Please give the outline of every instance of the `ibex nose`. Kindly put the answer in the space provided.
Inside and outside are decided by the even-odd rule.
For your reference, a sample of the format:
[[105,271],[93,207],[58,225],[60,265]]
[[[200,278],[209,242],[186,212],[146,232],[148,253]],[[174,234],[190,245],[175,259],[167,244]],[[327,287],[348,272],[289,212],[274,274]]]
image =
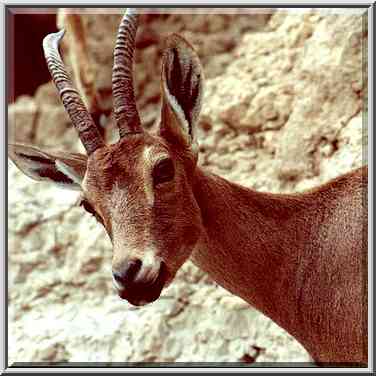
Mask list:
[[122,269],[122,270],[113,271],[113,276],[115,280],[120,286],[122,288],[130,284],[132,284],[141,268],[142,264],[141,260],[137,259],[138,260],[132,260],[127,263]]
[[168,272],[165,264],[162,260],[151,265],[147,257],[142,261],[138,259],[129,261],[121,266],[114,267],[113,272],[113,280],[119,297],[126,300],[130,303],[137,306],[149,303],[157,299],[160,295],[168,276]]

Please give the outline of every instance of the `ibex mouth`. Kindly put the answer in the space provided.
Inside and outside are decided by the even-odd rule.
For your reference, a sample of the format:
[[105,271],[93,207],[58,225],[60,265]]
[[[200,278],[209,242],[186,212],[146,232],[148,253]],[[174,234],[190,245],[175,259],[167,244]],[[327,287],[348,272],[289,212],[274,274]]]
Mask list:
[[164,263],[162,263],[160,271],[158,276],[156,280],[151,284],[147,282],[139,281],[140,282],[133,283],[123,289],[118,290],[118,294],[120,298],[126,300],[131,304],[135,306],[142,306],[153,302],[158,299],[162,291],[164,286],[167,279],[167,271]]

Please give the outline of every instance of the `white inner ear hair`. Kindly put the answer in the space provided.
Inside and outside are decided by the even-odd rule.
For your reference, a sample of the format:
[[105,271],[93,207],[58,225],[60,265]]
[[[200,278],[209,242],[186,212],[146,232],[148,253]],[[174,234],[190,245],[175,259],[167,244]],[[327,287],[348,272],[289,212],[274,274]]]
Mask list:
[[55,165],[57,169],[58,170],[62,173],[64,174],[72,180],[72,181],[80,186],[81,186],[82,181],[82,177],[75,172],[75,170],[60,160],[56,159],[55,161]]
[[192,134],[192,139],[193,137],[193,133],[188,121],[185,116],[185,114],[182,108],[178,102],[175,96],[172,95],[169,90],[165,82],[164,81],[163,85],[166,96],[170,105],[177,117],[185,131],[185,135],[184,135],[187,139],[189,143],[193,140],[190,139],[190,134]]
[[191,53],[187,54],[183,52],[179,53],[179,60],[180,64],[183,68],[182,71],[183,77],[183,81],[186,81],[190,66],[192,68],[193,68],[188,78],[190,81],[192,87],[197,86],[199,87],[199,92],[196,101],[192,107],[192,114],[191,112],[192,120],[192,126],[191,133],[193,139],[194,125],[198,118],[199,114],[201,110],[202,92],[202,86],[203,80],[202,76],[203,72],[201,68],[200,62],[191,56]]

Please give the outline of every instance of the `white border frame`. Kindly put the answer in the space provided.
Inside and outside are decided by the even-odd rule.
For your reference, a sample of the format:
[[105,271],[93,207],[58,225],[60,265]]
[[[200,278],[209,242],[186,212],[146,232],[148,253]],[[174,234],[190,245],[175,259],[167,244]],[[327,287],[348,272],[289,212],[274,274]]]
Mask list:
[[[10,368],[5,364],[6,332],[8,324],[5,320],[5,314],[1,309],[1,319],[0,336],[3,340],[1,344],[0,353],[0,369],[6,373],[26,372],[31,373],[48,373],[52,372],[61,373],[97,373],[101,372],[112,373],[174,373],[178,372],[185,373],[197,372],[204,373],[247,373],[252,372],[263,373],[268,372],[289,373],[319,373],[323,372],[334,373],[370,373],[373,369],[373,297],[373,230],[372,226],[373,222],[373,115],[373,17],[373,3],[368,1],[344,1],[332,0],[329,5],[326,0],[306,1],[294,3],[278,0],[251,2],[247,0],[239,0],[233,4],[228,2],[207,0],[203,2],[196,0],[178,2],[167,0],[162,2],[150,0],[149,1],[141,0],[133,2],[112,1],[104,5],[101,1],[91,0],[71,1],[42,0],[38,2],[32,1],[1,1],[0,16],[5,29],[5,6],[23,6],[27,7],[40,6],[52,7],[59,6],[90,6],[101,7],[116,6],[120,7],[133,6],[197,6],[220,7],[226,5],[234,8],[238,6],[271,6],[275,7],[282,6],[320,8],[320,4],[325,8],[330,5],[336,6],[352,6],[358,8],[367,6],[369,35],[368,40],[368,73],[369,81],[368,110],[368,172],[371,178],[368,183],[368,219],[368,295],[369,301],[368,320],[368,351],[369,357],[368,368],[269,368],[265,367],[239,368],[180,368],[176,367],[168,368],[164,367],[152,368],[60,368]],[[0,40],[3,53],[0,58],[2,62],[1,87],[0,95],[3,99],[0,106],[0,114],[3,120],[0,136],[4,146],[1,156],[1,174],[5,178],[1,180],[1,202],[3,209],[0,217],[2,222],[1,231],[1,255],[0,274],[4,277],[1,286],[1,301],[5,309],[6,295],[5,266],[7,261],[6,252],[7,248],[6,239],[7,221],[5,208],[7,204],[7,189],[5,185],[7,170],[7,163],[5,142],[7,119],[5,88],[6,80],[5,53],[5,32]]]

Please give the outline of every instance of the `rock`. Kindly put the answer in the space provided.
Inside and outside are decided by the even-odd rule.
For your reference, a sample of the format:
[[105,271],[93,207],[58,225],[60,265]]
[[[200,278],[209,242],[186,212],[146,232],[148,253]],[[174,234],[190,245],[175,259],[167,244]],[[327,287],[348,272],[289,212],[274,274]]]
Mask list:
[[33,98],[28,96],[20,96],[15,104],[9,106],[8,115],[8,125],[9,139],[15,142],[19,142],[23,143],[28,142],[34,139],[35,134],[36,122],[38,111],[37,107]]
[[34,98],[23,96],[19,97],[15,103],[9,107],[8,120],[9,118],[9,137],[13,142],[32,143],[39,145],[58,147],[59,149],[74,148],[78,140],[76,132],[72,127],[70,120],[63,106],[56,89],[52,83],[48,83],[40,86],[37,90]]
[[249,303],[246,302],[242,299],[236,296],[230,295],[232,296],[225,296],[221,298],[219,303],[229,310],[235,310],[248,309],[250,308]]
[[[361,15],[320,15],[315,11],[308,11],[301,14],[275,12],[265,30],[258,33],[246,33],[240,45],[236,48],[235,53],[238,58],[229,64],[225,78],[217,77],[207,82],[202,126],[210,125],[210,131],[206,131],[203,152],[205,165],[226,176],[233,177],[232,171],[242,169],[241,165],[251,160],[251,154],[256,152],[257,158],[254,172],[251,166],[244,167],[244,171],[253,171],[251,177],[246,184],[254,187],[265,186],[266,190],[278,192],[296,190],[300,180],[311,179],[312,185],[325,181],[326,160],[333,158],[335,150],[331,146],[323,147],[322,139],[328,140],[328,145],[334,141],[341,130],[346,128],[347,124],[363,110],[360,95],[363,87],[361,75],[364,64],[360,48],[366,36]],[[234,134],[255,135],[253,148],[251,141],[243,151],[242,162],[233,162],[233,155],[222,149],[223,157],[214,155],[225,144],[223,135]]]

